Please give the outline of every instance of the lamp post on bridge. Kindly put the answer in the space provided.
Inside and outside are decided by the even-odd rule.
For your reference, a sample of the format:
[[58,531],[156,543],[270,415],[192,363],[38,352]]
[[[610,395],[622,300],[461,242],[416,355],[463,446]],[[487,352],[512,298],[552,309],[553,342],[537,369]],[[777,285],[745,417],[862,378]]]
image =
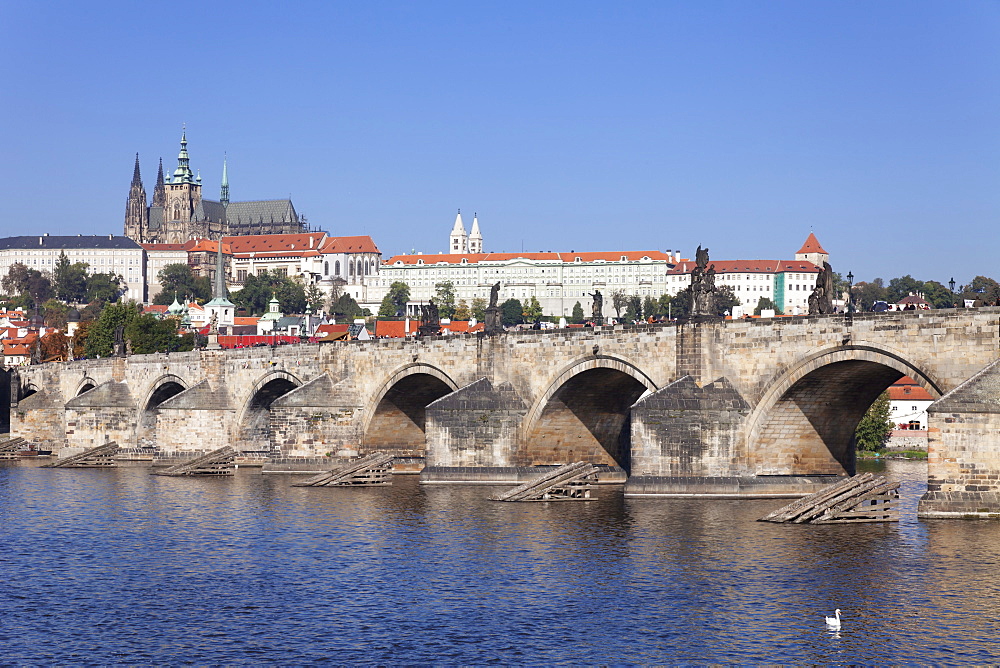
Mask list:
[[953,303],[953,307],[957,307],[958,305],[955,299],[955,285],[956,283],[954,278],[952,277],[948,283],[952,297]]
[[854,277],[852,272],[849,271],[846,277],[849,285],[847,299],[847,313],[854,313],[853,298],[853,281]]

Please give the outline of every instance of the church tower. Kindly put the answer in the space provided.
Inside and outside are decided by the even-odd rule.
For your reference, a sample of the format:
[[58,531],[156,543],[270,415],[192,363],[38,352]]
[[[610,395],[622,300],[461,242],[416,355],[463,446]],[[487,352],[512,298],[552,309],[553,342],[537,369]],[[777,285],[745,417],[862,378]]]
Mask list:
[[810,262],[819,267],[822,267],[824,263],[829,261],[829,255],[822,247],[813,233],[811,231],[801,249],[796,253],[795,258],[797,260]]
[[157,207],[161,207],[165,206],[166,200],[166,196],[163,172],[162,158],[160,158],[156,183],[154,189],[152,206]]
[[166,243],[183,243],[192,238],[208,236],[199,233],[191,223],[197,221],[197,213],[201,208],[201,181],[200,176],[196,178],[189,165],[189,156],[187,150],[186,131],[183,131],[181,141],[181,146],[178,156],[178,165],[171,178],[166,184],[166,200],[164,206],[164,226],[166,234],[162,241]]
[[479,254],[483,252],[483,240],[478,221],[478,215],[474,213],[474,219],[468,239],[468,249],[469,253]]
[[127,201],[124,228],[124,235],[138,242],[145,241],[148,228],[148,212],[146,195],[140,174],[139,157],[137,152],[134,168],[133,176]]
[[452,254],[464,254],[468,252],[468,238],[465,230],[460,211],[459,209],[450,237],[449,252]]

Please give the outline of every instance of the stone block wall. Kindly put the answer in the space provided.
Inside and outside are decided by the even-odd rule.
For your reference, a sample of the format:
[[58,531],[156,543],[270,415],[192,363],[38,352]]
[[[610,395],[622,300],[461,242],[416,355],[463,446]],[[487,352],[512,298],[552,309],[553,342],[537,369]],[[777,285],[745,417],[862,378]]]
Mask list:
[[527,411],[527,407],[508,382],[495,387],[488,379],[483,378],[430,404],[426,412],[427,465],[434,467],[511,467],[518,442],[518,431]]
[[685,377],[638,401],[632,408],[632,476],[712,477],[747,475],[747,462],[741,438],[743,426],[750,407],[724,378],[699,388],[690,375]]
[[44,449],[52,450],[55,455],[67,447],[67,436],[66,413],[64,405],[59,397],[46,390],[41,390],[23,399],[15,406],[11,406],[11,429],[10,433],[12,437],[22,437]]
[[1000,360],[989,365],[978,374],[933,404],[928,411],[928,487],[919,504],[918,514],[923,517],[1000,516]]

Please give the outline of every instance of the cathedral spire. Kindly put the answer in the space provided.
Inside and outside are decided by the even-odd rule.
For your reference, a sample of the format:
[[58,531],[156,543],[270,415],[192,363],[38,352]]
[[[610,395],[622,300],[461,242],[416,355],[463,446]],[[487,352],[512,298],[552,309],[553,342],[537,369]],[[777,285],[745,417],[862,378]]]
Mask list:
[[164,207],[166,200],[166,195],[163,172],[162,157],[159,160],[159,164],[155,187],[154,188],[152,205],[155,207]]
[[139,155],[140,154],[136,153],[133,176],[131,185],[134,186],[138,185],[142,185],[140,172]]
[[229,204],[229,185],[227,171],[227,157],[224,152],[224,162],[223,167],[221,189],[220,202],[225,206]]
[[478,221],[478,215],[474,213],[474,218],[471,230],[468,239],[468,249],[470,253],[483,253],[483,240]]
[[180,150],[178,156],[178,165],[173,175],[172,183],[192,183],[194,180],[194,175],[189,166],[189,156],[187,151],[186,128],[182,130],[182,136],[180,144]]
[[450,252],[454,254],[463,254],[468,252],[468,239],[462,219],[460,210],[459,208],[454,225],[449,238],[450,244]]

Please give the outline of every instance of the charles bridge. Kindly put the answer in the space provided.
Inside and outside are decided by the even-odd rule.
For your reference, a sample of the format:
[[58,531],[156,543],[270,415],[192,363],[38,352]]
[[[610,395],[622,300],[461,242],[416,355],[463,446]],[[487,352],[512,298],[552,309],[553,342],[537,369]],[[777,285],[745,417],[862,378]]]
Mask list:
[[65,454],[113,440],[126,447],[172,458],[229,445],[245,451],[263,451],[288,468],[316,469],[333,459],[381,451],[396,455],[399,468],[420,471],[423,483],[500,483],[526,479],[537,467],[581,460],[601,465],[607,479],[626,480],[625,495],[787,496],[808,493],[836,476],[855,473],[853,430],[867,408],[884,389],[904,374],[913,378],[936,399],[929,412],[929,486],[919,508],[924,517],[1000,514],[1000,308],[816,316],[466,335],[144,355],[23,367],[11,376],[11,433]]

